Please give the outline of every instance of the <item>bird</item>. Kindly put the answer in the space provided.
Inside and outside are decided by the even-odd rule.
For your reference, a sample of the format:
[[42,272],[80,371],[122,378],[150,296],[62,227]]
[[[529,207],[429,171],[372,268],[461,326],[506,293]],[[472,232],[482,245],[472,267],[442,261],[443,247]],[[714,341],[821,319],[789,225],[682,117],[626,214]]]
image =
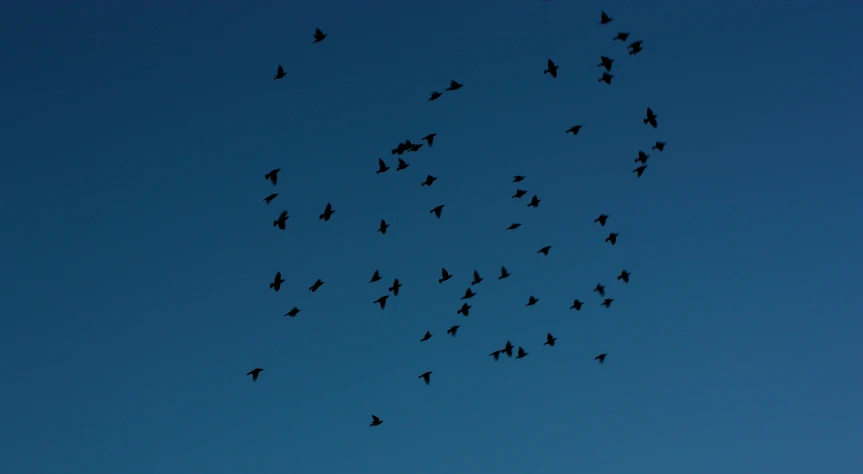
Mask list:
[[629,283],[629,278],[631,274],[631,273],[625,270],[625,269],[621,271],[621,273],[617,277],[618,280],[622,280],[625,283]]
[[661,152],[662,152],[666,144],[665,142],[660,141],[656,141],[654,145],[652,146],[652,150],[657,150]]
[[516,229],[522,225],[519,223],[513,223],[505,230],[512,230]]
[[603,72],[601,77],[599,78],[597,82],[604,82],[608,85],[610,85],[613,77],[615,77],[611,74],[606,72]]
[[419,376],[418,378],[423,378],[427,386],[428,385],[430,384],[430,377],[432,373],[432,371],[427,371]]
[[599,24],[607,24],[611,22],[612,20],[612,18],[607,15],[603,10],[601,13],[601,18]]
[[273,80],[276,80],[281,79],[286,76],[286,74],[282,65],[278,65],[277,71],[275,76],[274,76]]
[[575,309],[576,311],[580,311],[580,310],[583,305],[583,301],[582,303],[579,299],[575,299],[570,309]]
[[441,274],[443,276],[439,279],[439,283],[442,283],[452,278],[452,276],[445,268],[441,268]]
[[626,42],[630,34],[626,32],[620,32],[613,38],[614,42],[618,40],[622,42]]
[[277,271],[273,281],[269,286],[276,291],[279,291],[282,283],[286,282],[285,281],[282,277],[280,271]]
[[277,220],[273,221],[273,226],[283,230],[286,228],[286,221],[288,218],[288,212],[284,209],[280,214]]
[[473,279],[471,283],[471,285],[476,285],[480,283],[483,279],[480,275],[477,270],[473,270]]
[[647,167],[647,165],[641,165],[639,166],[632,171],[637,174],[637,177],[641,177]]
[[400,171],[405,169],[410,166],[410,165],[401,158],[398,158],[398,164],[396,170],[396,171]]
[[537,251],[537,253],[541,253],[546,256],[548,255],[551,248],[551,246],[546,246]]
[[607,307],[605,308],[609,308],[613,300],[613,298],[606,298],[601,305]]
[[654,113],[650,107],[647,107],[646,112],[646,116],[643,120],[644,125],[645,124],[650,124],[653,128],[657,128],[658,125],[656,120],[659,116],[655,114]]
[[285,314],[285,316],[288,316],[293,317],[297,316],[300,311],[301,311],[298,307],[294,306],[290,311]]
[[386,304],[387,298],[388,300],[389,295],[384,295],[372,302],[380,305],[381,310],[384,310]]
[[600,223],[601,226],[605,226],[606,222],[609,217],[608,215],[602,214],[594,220],[595,224],[596,222]]
[[422,148],[423,144],[419,143],[420,144],[414,144],[407,150],[405,151],[416,152],[421,148]]
[[379,232],[383,235],[385,235],[388,227],[391,226],[383,219],[381,219],[380,224],[378,231]]
[[378,426],[382,424],[384,422],[380,418],[373,414],[372,415],[372,421],[369,426]]
[[520,359],[525,357],[529,354],[520,346],[518,348],[516,359]]
[[512,357],[515,346],[512,345],[510,341],[507,341],[505,346],[501,351],[506,354],[507,354],[508,357]]
[[610,233],[608,237],[605,240],[605,242],[609,242],[613,245],[615,245],[616,244],[617,236],[620,234],[616,233]]
[[489,354],[495,361],[499,361],[499,357],[502,351],[500,350],[496,350]]
[[267,205],[268,204],[274,199],[278,196],[278,193],[275,193],[271,194],[264,199]]
[[442,211],[445,206],[446,205],[439,205],[429,211],[432,213],[439,219],[441,216]]
[[599,283],[597,283],[597,284],[593,291],[599,293],[600,296],[604,296],[605,294],[605,286]]
[[547,62],[547,68],[548,69],[544,70],[544,74],[550,74],[553,78],[557,78],[557,73],[559,66],[555,65],[555,63],[549,58]]
[[442,96],[442,93],[435,91],[433,92],[432,92],[428,101],[433,101],[437,99]]
[[322,41],[326,38],[327,34],[323,33],[319,28],[316,28],[314,35],[314,42],[312,43],[318,43]]
[[525,190],[517,189],[512,198],[520,198],[526,195],[527,191]]
[[375,174],[380,174],[385,172],[390,168],[383,160],[379,158],[378,163],[378,169]]
[[528,302],[525,306],[531,306],[536,304],[539,300],[533,296],[531,295]]
[[634,160],[635,162],[639,162],[643,164],[647,162],[647,159],[650,157],[646,153],[640,150],[638,152],[638,157]]
[[310,285],[309,290],[312,292],[316,292],[325,282],[320,279],[317,279],[315,283],[311,286]]
[[628,45],[629,50],[629,55],[634,55],[642,51],[643,49],[642,45],[643,41],[642,40],[638,40]]
[[468,303],[464,303],[461,307],[457,312],[457,314],[461,314],[466,317],[469,316],[469,311],[472,307],[473,306],[466,304]]
[[421,138],[423,139],[422,140],[426,141],[429,147],[432,147],[434,139],[437,134],[438,133],[431,133]]
[[538,197],[537,195],[534,195],[531,200],[527,205],[527,207],[532,207],[537,208],[539,204],[541,201]]
[[318,218],[325,221],[329,221],[332,216],[336,211],[332,207],[331,203],[327,203],[327,204],[324,211]]
[[379,271],[377,270],[375,270],[369,282],[371,283],[374,282],[381,280],[381,276]]
[[446,331],[446,333],[451,335],[451,336],[455,337],[458,330],[460,326],[458,325],[454,325]]
[[615,61],[609,57],[601,56],[601,62],[596,66],[599,67],[604,67],[608,73],[609,72],[610,72],[612,67],[612,63]]
[[450,84],[451,85],[444,90],[449,91],[454,91],[459,89],[463,87],[463,84],[461,84],[454,80],[451,80]]
[[396,148],[391,150],[391,154],[396,155],[394,154],[402,155],[407,148],[404,142],[400,142]]
[[583,126],[581,125],[575,125],[570,128],[566,130],[566,133],[572,133],[574,136],[578,134],[580,130]]
[[547,333],[546,342],[542,345],[548,345],[552,347],[554,346],[557,338],[552,335],[551,333]]
[[513,179],[513,183],[517,183],[522,181],[527,177],[520,175],[516,175]]
[[463,300],[468,299],[473,297],[477,294],[475,293],[474,293],[470,287],[468,287],[465,292],[464,296],[459,299]]
[[425,181],[421,183],[421,186],[431,186],[438,178],[431,175],[427,175]]
[[392,286],[388,288],[388,291],[392,292],[394,296],[398,296],[399,292],[399,290],[403,285],[400,283],[398,278],[395,278],[393,282]]
[[280,172],[280,168],[276,168],[265,174],[265,179],[271,181],[273,185],[277,185],[278,173]]
[[426,331],[424,335],[421,339],[420,342],[423,342],[430,339],[432,336],[433,335],[429,332],[431,331]]
[[251,375],[252,377],[253,382],[256,382],[260,373],[266,369],[260,368],[256,368],[245,374],[247,375]]
[[501,280],[510,276],[512,274],[508,272],[505,266],[501,266],[500,275],[497,279]]
[[600,363],[598,364],[603,364],[605,359],[607,355],[606,353],[602,353],[600,354],[593,359],[596,360]]

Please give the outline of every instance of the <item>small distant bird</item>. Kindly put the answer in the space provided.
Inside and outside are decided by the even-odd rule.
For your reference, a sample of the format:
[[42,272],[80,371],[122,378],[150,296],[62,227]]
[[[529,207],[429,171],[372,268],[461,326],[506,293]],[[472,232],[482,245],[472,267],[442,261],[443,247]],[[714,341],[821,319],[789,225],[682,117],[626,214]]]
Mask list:
[[378,231],[379,232],[383,235],[385,235],[387,230],[390,225],[383,219],[381,219],[380,224]]
[[533,296],[531,295],[528,302],[525,306],[531,306],[536,304],[539,300]]
[[256,368],[245,374],[247,375],[251,375],[252,377],[253,382],[256,382],[260,373],[266,369],[260,368]]
[[428,101],[433,101],[437,99],[442,96],[442,93],[435,91],[433,92],[432,92]]
[[647,162],[647,159],[650,157],[646,153],[640,150],[638,152],[638,157],[634,160],[635,162],[639,162],[643,164]]
[[612,20],[612,18],[607,15],[603,10],[601,13],[601,18],[599,24],[607,24],[611,22]]
[[625,269],[621,271],[621,273],[617,277],[618,280],[622,280],[625,283],[629,283],[629,278],[631,274],[631,273],[625,270]]
[[451,80],[450,84],[451,85],[444,90],[449,91],[454,91],[459,89],[463,87],[463,84],[461,84],[454,80]]
[[629,50],[629,55],[633,55],[637,54],[643,50],[642,46],[643,42],[642,40],[638,40],[628,45]]
[[383,160],[379,158],[378,163],[378,169],[375,174],[380,174],[385,172],[390,168]]
[[613,245],[615,245],[616,244],[617,236],[620,234],[616,233],[610,233],[608,237],[605,240],[605,242],[609,242]]
[[605,308],[609,308],[613,300],[613,298],[606,298],[601,305],[607,307]]
[[502,351],[500,350],[496,350],[489,354],[491,356],[492,356],[495,361],[499,361],[499,357]]
[[516,229],[522,225],[519,223],[513,223],[506,229],[504,230],[512,230]]
[[595,357],[594,360],[597,360],[600,364],[604,363],[604,361],[607,355],[606,353],[602,353]]
[[661,141],[657,141],[652,148],[653,150],[657,150],[661,152],[662,152],[666,144],[666,143]]
[[439,283],[442,283],[452,278],[452,276],[445,268],[441,268],[441,273],[442,277],[439,279]]
[[471,285],[476,285],[480,283],[483,279],[480,275],[477,270],[473,270],[473,279],[471,283]]
[[583,301],[582,303],[579,299],[575,299],[570,309],[575,309],[576,311],[580,311],[580,310],[583,305]]
[[327,204],[324,211],[318,218],[325,221],[329,221],[332,216],[336,211],[332,207],[331,203],[327,203]]
[[507,341],[505,346],[502,350],[503,353],[507,354],[508,357],[512,357],[515,346],[512,345],[510,341]]
[[515,193],[512,197],[513,198],[520,198],[526,195],[527,191],[525,190],[517,189]]
[[432,371],[428,371],[417,377],[424,379],[424,380],[427,386],[428,385],[430,384],[430,377],[432,373]]
[[383,421],[378,417],[373,414],[372,415],[372,421],[370,424],[370,426],[377,426],[383,423]]
[[599,293],[600,296],[604,296],[605,294],[605,286],[599,283],[597,283],[597,284],[593,291]]
[[437,134],[438,133],[430,133],[421,139],[426,141],[429,147],[432,147],[434,139]]
[[432,334],[428,331],[426,331],[423,337],[420,341],[421,342],[423,342],[430,339],[432,336]]
[[566,130],[566,133],[572,133],[574,136],[578,134],[580,130],[583,126],[581,125],[576,125]]
[[398,158],[398,164],[396,170],[396,171],[400,171],[405,169],[410,166],[408,163],[401,158]]
[[462,299],[463,300],[471,298],[475,296],[477,294],[475,293],[474,293],[470,287],[468,287],[465,292],[464,296],[459,299]]
[[316,28],[314,35],[314,39],[315,39],[313,43],[318,43],[322,41],[326,38],[327,34],[323,33],[320,29]]
[[601,56],[601,62],[596,66],[599,67],[604,67],[608,73],[609,72],[610,72],[612,67],[612,63],[615,61],[609,57]]
[[557,78],[557,73],[559,66],[555,65],[555,63],[551,60],[553,59],[548,59],[547,64],[547,68],[548,69],[544,70],[544,74],[550,74],[553,78]]
[[446,333],[452,335],[454,338],[460,326],[458,325],[454,325],[446,331]]
[[603,72],[601,78],[598,79],[598,82],[604,82],[608,85],[610,85],[613,77],[615,77],[611,74],[606,72]]
[[421,183],[421,186],[431,186],[438,178],[431,175],[427,175],[425,181]]
[[298,307],[294,306],[290,311],[285,314],[285,316],[296,317],[299,313],[301,311]]
[[647,165],[641,165],[639,166],[632,171],[637,174],[637,177],[641,177],[647,167]]
[[280,214],[277,220],[273,221],[273,226],[283,230],[286,228],[286,221],[288,218],[288,214],[286,210],[283,210]]
[[377,270],[375,270],[375,271],[371,278],[369,282],[371,283],[374,282],[381,280],[381,276],[379,271]]
[[401,143],[400,142],[396,148],[391,150],[391,154],[396,155],[394,154],[402,155],[406,149],[405,143]]
[[274,169],[269,172],[265,174],[265,179],[271,181],[273,185],[277,185],[278,173],[280,172],[280,168],[276,168],[278,169]]
[[387,298],[388,300],[389,295],[384,295],[372,302],[375,304],[379,304],[381,309],[384,310],[386,304]]
[[457,314],[461,314],[466,317],[469,316],[469,311],[472,307],[473,306],[466,304],[468,303],[464,303],[461,307],[457,312]]
[[501,280],[510,276],[512,274],[508,272],[505,266],[502,266],[500,271],[500,275],[497,279]]
[[400,283],[398,278],[395,278],[393,282],[392,286],[388,288],[388,291],[392,292],[394,296],[398,296],[399,292],[399,289],[404,285]]
[[520,359],[525,357],[529,354],[520,346],[518,348],[516,359]]
[[609,216],[607,215],[601,214],[599,217],[594,220],[594,222],[596,222],[600,223],[601,226],[605,226],[607,220]]
[[547,333],[546,342],[542,345],[548,345],[552,347],[554,346],[557,338],[552,335],[551,333]]
[[439,219],[441,216],[442,211],[445,206],[446,205],[438,205],[429,212],[432,213]]
[[285,281],[282,277],[280,271],[277,271],[277,272],[272,283],[270,283],[269,287],[273,289],[275,290],[273,291],[279,291],[282,283],[286,282]]
[[541,253],[546,256],[548,256],[551,246],[546,246],[542,248],[536,253]]
[[620,32],[612,39],[616,41],[618,40],[622,42],[626,42],[630,34],[626,32]]
[[316,292],[325,282],[320,279],[315,280],[317,281],[308,289],[312,292]]
[[525,176],[519,175],[515,175],[513,179],[513,183],[517,183],[523,181],[525,178]]
[[413,144],[408,151],[413,152],[415,152],[422,148],[423,144],[419,143],[420,144]]
[[267,205],[268,204],[274,199],[278,196],[278,193],[275,193],[271,194],[264,199]]
[[649,123],[653,128],[657,128],[658,125],[656,120],[659,116],[655,114],[654,113],[650,107],[647,107],[646,113],[646,117],[643,120],[644,125]]
[[286,76],[286,74],[282,65],[278,65],[277,72],[273,80],[277,80],[282,78]]
[[532,207],[537,208],[539,204],[541,201],[538,197],[537,195],[534,195],[531,200],[527,205],[527,207]]

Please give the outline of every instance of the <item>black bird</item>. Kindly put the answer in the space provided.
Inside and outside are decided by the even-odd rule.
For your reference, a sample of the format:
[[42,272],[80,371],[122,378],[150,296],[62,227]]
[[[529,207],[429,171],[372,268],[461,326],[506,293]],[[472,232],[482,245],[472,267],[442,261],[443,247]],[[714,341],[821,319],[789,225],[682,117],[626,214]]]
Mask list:
[[610,85],[613,77],[615,77],[611,74],[606,72],[603,72],[601,78],[598,79],[598,82],[604,82],[608,85]]
[[475,285],[480,283],[483,279],[478,272],[479,271],[474,270],[473,273],[473,279],[471,283],[471,285]]
[[431,175],[427,175],[425,181],[421,183],[421,186],[431,186],[438,178]]
[[604,361],[607,355],[607,353],[601,353],[593,359],[599,361],[600,364],[604,363]]
[[620,234],[616,233],[610,233],[608,237],[605,240],[605,242],[609,242],[613,245],[615,245],[616,244],[617,236]]
[[548,59],[547,64],[547,68],[548,69],[544,70],[544,74],[549,74],[554,78],[558,77],[557,76],[558,66],[551,60],[553,59]]
[[518,359],[526,357],[528,354],[520,345],[518,348],[516,359]]
[[395,155],[396,154],[401,155],[406,151],[406,147],[404,143],[400,142],[396,148],[391,150],[391,154]]
[[256,382],[260,373],[266,369],[260,368],[256,368],[247,373],[247,375],[251,375],[252,377],[253,382]]
[[388,291],[392,292],[394,296],[398,296],[399,290],[403,285],[400,283],[398,278],[395,278],[393,282],[392,286],[388,288]]
[[629,55],[634,55],[642,51],[643,50],[642,46],[643,42],[642,40],[638,40],[628,45],[628,48],[630,48]]
[[550,333],[547,333],[547,335],[546,342],[542,345],[548,345],[552,347],[555,345],[556,338]]
[[538,197],[537,195],[534,195],[531,200],[527,205],[527,207],[533,207],[537,208],[539,204],[541,201]]
[[647,166],[648,165],[641,165],[634,169],[633,172],[637,174],[637,177],[641,177],[645,170]]
[[406,139],[404,143],[403,151],[408,151],[414,147],[414,145],[411,141],[410,139]]
[[320,29],[316,28],[314,35],[314,39],[315,39],[313,43],[318,43],[324,40],[327,35],[327,34],[323,33]]
[[662,152],[666,144],[665,142],[657,141],[652,148],[653,150],[657,150],[661,152]]
[[616,41],[619,40],[622,42],[626,42],[630,34],[626,32],[620,32],[612,39]]
[[403,170],[410,166],[409,164],[402,159],[400,158],[398,158],[398,162],[397,169],[395,170],[399,171]]
[[444,90],[449,91],[454,91],[459,89],[463,87],[463,84],[461,84],[454,80],[451,80],[450,84],[451,85]]
[[604,67],[608,73],[609,72],[610,72],[612,67],[613,59],[603,56],[601,56],[601,62],[596,66],[599,67]]
[[301,311],[298,307],[294,306],[290,311],[285,314],[285,316],[288,316],[293,317],[297,316],[300,311]]
[[594,220],[594,222],[596,222],[600,223],[601,226],[605,226],[607,220],[609,216],[607,215],[601,214],[599,217]]
[[380,274],[378,270],[375,270],[375,271],[370,280],[370,283],[379,281],[381,278]]
[[463,300],[468,299],[473,297],[477,294],[475,293],[474,293],[470,287],[468,287],[465,292],[464,296],[459,299]]
[[424,379],[424,380],[427,386],[428,385],[430,384],[430,377],[432,373],[432,371],[428,371],[417,377]]
[[566,130],[566,133],[572,133],[574,136],[578,134],[580,130],[583,126],[581,125],[576,125]]
[[601,305],[607,307],[605,308],[609,308],[613,300],[613,298],[606,298]]
[[312,292],[316,292],[325,282],[320,279],[315,280],[317,281],[308,289]]
[[444,268],[442,268],[441,271],[442,278],[439,279],[439,283],[442,283],[452,278],[452,275]]
[[536,304],[539,300],[533,296],[531,295],[528,302],[525,306],[531,306]]
[[274,199],[278,196],[278,193],[275,193],[271,194],[264,199],[267,205],[268,204]]
[[505,266],[502,266],[500,271],[500,275],[497,279],[501,280],[510,276],[512,274],[508,272]]
[[331,203],[327,203],[327,204],[324,211],[318,218],[325,221],[329,221],[333,214],[336,212],[332,207]]
[[430,133],[421,139],[426,141],[429,147],[432,147],[434,139],[437,134],[438,133]]
[[446,205],[438,205],[429,212],[432,213],[439,219],[441,216],[442,211],[445,206]]
[[512,345],[510,341],[507,341],[505,346],[502,350],[503,353],[507,354],[508,357],[512,357],[515,346]]
[[380,297],[376,300],[372,302],[378,304],[379,304],[381,309],[384,310],[386,304],[387,298],[388,300],[389,295],[385,295]]
[[519,223],[513,223],[506,229],[504,230],[512,230],[516,229],[522,225]]
[[286,282],[282,278],[281,274],[278,270],[277,272],[272,283],[268,286],[276,291],[279,291],[282,283]]
[[605,294],[605,286],[599,283],[597,283],[597,284],[593,291],[599,293],[600,296],[604,296]]
[[583,301],[582,303],[579,299],[575,299],[570,309],[574,309],[577,311],[579,311],[583,305]]
[[383,160],[379,158],[378,163],[379,168],[376,172],[376,174],[380,174],[385,172],[390,168]]
[[601,13],[601,18],[599,24],[607,24],[611,22],[612,20],[612,18],[607,15],[603,10]]
[[388,227],[391,226],[383,219],[381,219],[380,224],[378,231],[379,232],[383,235],[385,235]]
[[265,179],[271,181],[273,185],[277,185],[278,173],[280,172],[280,168],[276,168],[278,169],[274,169],[269,172],[265,174]]
[[638,157],[633,161],[638,162],[644,164],[646,163],[649,156],[644,152],[640,150],[638,152]]
[[432,336],[432,334],[428,331],[426,331],[423,337],[420,341],[421,342],[423,342],[430,339]]
[[428,101],[433,101],[437,99],[441,96],[442,96],[442,93],[435,91],[433,92],[432,92]]
[[629,278],[631,274],[631,273],[625,270],[625,269],[621,271],[621,273],[617,277],[618,280],[622,280],[625,283],[629,283]]
[[499,357],[502,351],[500,350],[496,350],[489,354],[489,355],[493,357],[495,361],[499,360]]
[[466,304],[468,303],[463,303],[462,307],[457,311],[457,314],[461,314],[466,317],[469,316],[469,311],[472,307],[473,306]]
[[446,333],[452,335],[454,338],[460,326],[458,325],[454,325],[446,331]]
[[383,420],[373,414],[372,415],[372,421],[370,424],[370,426],[377,426],[383,423]]
[[513,198],[520,198],[526,195],[527,191],[525,190],[517,189],[515,193],[512,197]]
[[654,113],[650,107],[647,107],[646,113],[646,117],[643,120],[644,125],[649,123],[653,128],[657,128],[658,125],[656,120],[659,116],[655,114]]
[[422,148],[423,144],[419,143],[420,144],[413,144],[408,151],[413,152],[415,152]]
[[273,221],[273,226],[279,228],[283,231],[286,227],[286,221],[288,218],[288,214],[286,210],[283,210],[280,214],[277,220]]
[[277,72],[275,76],[274,75],[274,80],[277,80],[282,78],[286,76],[286,74],[282,66],[278,64]]
[[548,256],[551,246],[546,246],[542,248],[536,253],[541,253],[546,256]]
[[513,179],[513,183],[517,183],[523,181],[525,178],[525,176],[519,175],[515,175]]

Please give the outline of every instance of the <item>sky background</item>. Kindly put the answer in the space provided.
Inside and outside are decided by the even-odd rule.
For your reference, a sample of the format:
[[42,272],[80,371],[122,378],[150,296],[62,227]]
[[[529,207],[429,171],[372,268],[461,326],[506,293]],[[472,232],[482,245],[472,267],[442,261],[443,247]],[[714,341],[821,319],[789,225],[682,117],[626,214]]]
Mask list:
[[[860,473],[863,469],[861,280],[863,212],[860,117],[863,77],[859,43],[863,5],[853,2],[512,1],[92,2],[5,2],[0,12],[0,222],[0,471],[11,474],[102,473],[573,473]],[[390,148],[438,132],[434,146],[406,156],[412,167],[375,175],[377,157],[394,163]],[[468,319],[455,313],[474,268],[484,276]],[[509,339],[531,353],[523,360],[487,357]],[[373,302],[396,276],[405,284],[383,312]],[[597,84],[599,55],[615,58],[613,85]],[[620,30],[645,43],[637,57],[611,38]],[[652,154],[642,179],[631,173],[639,148]],[[526,200],[511,199],[515,174],[525,174]],[[607,311],[591,288],[602,281],[614,302]],[[660,115],[656,131],[640,122],[647,105]],[[453,78],[465,87],[428,103]],[[287,231],[270,225],[283,208],[290,212]],[[278,294],[267,287],[277,270],[288,280]],[[557,80],[542,73],[549,57],[561,65]],[[338,210],[329,223],[316,218],[328,201]],[[276,188],[262,177],[276,166],[282,169]],[[629,286],[614,280],[623,267],[633,273]],[[323,43],[311,44],[316,26],[330,34]],[[559,338],[555,348],[541,346],[548,330]],[[256,384],[244,374],[255,367],[266,368]],[[616,247],[602,242],[609,231],[621,233]],[[382,217],[392,224],[385,237],[375,232]],[[601,8],[614,18],[608,26],[597,25]],[[427,173],[440,177],[431,188],[419,187]],[[327,283],[314,295],[306,289],[319,277]],[[575,297],[587,302],[581,312],[567,310]],[[447,205],[440,221],[428,213],[437,204]],[[601,212],[611,216],[605,229],[592,222]],[[543,200],[538,209],[524,207],[535,192]],[[285,65],[287,78],[272,81],[277,64]],[[507,281],[495,279],[501,264],[513,273]],[[669,143],[662,154],[649,149],[657,139]],[[585,125],[577,138],[563,132],[574,124]],[[368,427],[372,412],[385,420],[381,427]],[[303,310],[297,318],[282,317],[295,304]],[[261,200],[272,191],[281,194],[269,207]],[[438,285],[441,266],[455,276]],[[453,324],[462,325],[455,339],[444,333]],[[609,354],[604,366],[592,361],[600,351]],[[430,387],[416,377],[433,369]],[[367,283],[376,268],[385,281]],[[531,293],[541,302],[523,307]],[[535,252],[551,244],[548,258]]]

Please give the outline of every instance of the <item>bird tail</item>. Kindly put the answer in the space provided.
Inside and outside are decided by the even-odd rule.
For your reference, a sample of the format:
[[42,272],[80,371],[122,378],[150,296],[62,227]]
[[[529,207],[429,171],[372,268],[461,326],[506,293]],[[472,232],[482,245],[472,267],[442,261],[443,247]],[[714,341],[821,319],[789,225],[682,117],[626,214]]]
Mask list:
[[274,288],[275,284],[274,286],[274,283],[270,283],[269,286],[270,288]]
[[278,221],[276,220],[277,221],[273,221],[273,225],[275,228],[278,224]]
[[549,73],[549,69],[545,69],[547,70],[544,70],[544,74],[545,74]]
[[319,219],[322,220],[324,220],[324,216],[322,213],[320,216],[319,214]]

